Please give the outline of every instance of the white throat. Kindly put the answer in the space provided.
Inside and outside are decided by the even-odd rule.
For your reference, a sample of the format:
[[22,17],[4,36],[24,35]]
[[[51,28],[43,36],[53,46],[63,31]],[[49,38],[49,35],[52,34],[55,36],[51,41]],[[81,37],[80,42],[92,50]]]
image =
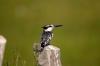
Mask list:
[[50,27],[49,28],[44,31],[52,31],[53,29],[54,28]]

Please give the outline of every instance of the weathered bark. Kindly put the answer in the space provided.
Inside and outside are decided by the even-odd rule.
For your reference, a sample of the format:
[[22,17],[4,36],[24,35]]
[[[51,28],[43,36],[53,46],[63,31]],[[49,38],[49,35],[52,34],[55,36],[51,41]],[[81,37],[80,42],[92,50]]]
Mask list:
[[52,45],[49,45],[45,47],[43,51],[39,53],[37,59],[39,66],[61,66],[60,53],[60,49],[59,48]]
[[1,34],[0,36],[0,66],[2,66],[3,59],[4,53],[5,48],[6,40]]

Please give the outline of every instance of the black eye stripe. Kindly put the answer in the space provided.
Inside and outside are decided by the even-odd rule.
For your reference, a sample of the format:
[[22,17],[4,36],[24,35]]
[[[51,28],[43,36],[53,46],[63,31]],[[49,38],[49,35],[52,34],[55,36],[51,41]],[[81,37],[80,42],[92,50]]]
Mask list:
[[48,26],[51,27],[53,26]]
[[44,27],[44,29],[47,29],[49,27]]
[[47,25],[49,26],[45,26],[41,28],[46,29],[50,27],[54,27],[50,25]]

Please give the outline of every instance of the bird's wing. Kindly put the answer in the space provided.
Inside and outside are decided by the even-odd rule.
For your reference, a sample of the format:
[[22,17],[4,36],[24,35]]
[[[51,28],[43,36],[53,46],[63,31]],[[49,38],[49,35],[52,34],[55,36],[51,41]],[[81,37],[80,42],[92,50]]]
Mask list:
[[45,32],[42,34],[41,43],[41,44],[45,45],[49,43],[52,37],[52,33],[50,32]]

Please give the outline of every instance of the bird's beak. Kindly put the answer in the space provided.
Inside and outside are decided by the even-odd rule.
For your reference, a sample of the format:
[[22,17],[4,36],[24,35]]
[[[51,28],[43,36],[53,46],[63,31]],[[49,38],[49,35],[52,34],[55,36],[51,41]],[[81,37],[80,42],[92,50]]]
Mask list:
[[60,27],[64,25],[62,25],[54,25],[54,27]]

